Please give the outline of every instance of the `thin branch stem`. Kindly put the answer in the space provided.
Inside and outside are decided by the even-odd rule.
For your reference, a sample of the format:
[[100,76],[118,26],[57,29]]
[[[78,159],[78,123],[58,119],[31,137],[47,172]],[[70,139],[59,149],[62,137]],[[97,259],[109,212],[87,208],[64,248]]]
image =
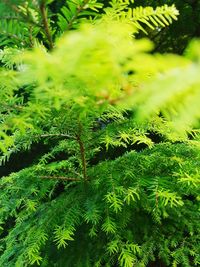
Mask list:
[[40,176],[40,178],[45,179],[61,180],[68,181],[81,181],[81,179],[77,178],[66,177],[62,176]]
[[83,178],[85,182],[88,180],[87,173],[86,162],[85,149],[84,144],[81,138],[82,132],[82,126],[80,122],[79,123],[79,127],[77,136],[76,134],[76,139],[79,145],[81,159],[82,165],[82,170]]
[[32,36],[33,32],[33,27],[34,26],[30,25],[29,30],[30,34],[29,37],[30,43],[30,47],[33,48],[34,47],[33,34]]
[[52,36],[50,28],[48,21],[47,10],[45,4],[45,3],[43,0],[40,5],[40,9],[43,22],[43,23],[45,34],[47,38],[50,50],[52,50],[54,46],[52,38]]
[[17,36],[17,35],[3,31],[2,33],[1,31],[1,34],[6,36],[9,37],[10,37],[21,42],[23,45],[26,43],[24,39]]
[[13,105],[5,104],[3,102],[2,106],[4,109],[5,107],[5,109],[10,111],[11,110],[17,110],[19,111],[23,110],[24,106],[22,105],[18,105],[16,104],[12,106]]
[[80,13],[84,8],[85,6],[89,1],[90,0],[87,0],[83,1],[82,5],[78,6],[75,13],[69,22],[66,30],[70,30],[73,25],[73,23],[77,18]]
[[59,133],[61,134],[42,134],[37,137],[39,137],[43,138],[50,137],[64,137],[73,139],[76,138],[72,136],[67,134],[63,134]]

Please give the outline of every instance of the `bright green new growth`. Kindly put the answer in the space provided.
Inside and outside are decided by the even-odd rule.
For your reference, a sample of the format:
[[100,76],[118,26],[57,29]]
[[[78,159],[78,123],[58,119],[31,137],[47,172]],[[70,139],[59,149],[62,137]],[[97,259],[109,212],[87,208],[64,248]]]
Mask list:
[[[200,165],[199,128],[198,119],[200,114],[197,103],[199,79],[199,43],[195,42],[191,45],[186,56],[164,55],[151,55],[152,44],[147,40],[135,40],[132,35],[140,28],[137,23],[142,22],[148,26],[156,26],[154,19],[160,26],[178,13],[173,6],[171,11],[166,7],[157,10],[157,15],[153,16],[150,7],[144,19],[145,10],[134,10],[139,13],[138,20],[131,20],[130,11],[124,16],[127,3],[123,1],[112,1],[112,9],[105,9],[106,15],[93,23],[81,23],[77,30],[67,32],[57,42],[54,49],[49,53],[43,46],[38,44],[30,51],[6,48],[1,54],[1,62],[6,66],[2,69],[0,79],[1,125],[0,130],[2,155],[0,161],[2,166],[16,152],[30,150],[36,143],[48,145],[48,150],[39,155],[31,165],[0,179],[0,220],[2,228],[0,266],[59,266],[98,267],[102,266],[143,267],[157,260],[163,262],[167,266],[198,266],[200,262],[199,221],[200,217],[199,202]],[[154,132],[162,141],[159,145],[151,136]],[[70,21],[65,12],[72,11],[72,6],[67,6],[62,13]],[[63,19],[59,16],[59,25]],[[194,135],[192,140],[187,136]]]

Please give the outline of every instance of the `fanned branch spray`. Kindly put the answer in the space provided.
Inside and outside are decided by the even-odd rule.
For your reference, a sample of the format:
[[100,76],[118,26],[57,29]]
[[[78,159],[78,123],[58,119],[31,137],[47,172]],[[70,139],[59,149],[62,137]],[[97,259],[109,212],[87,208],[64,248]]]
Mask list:
[[[196,266],[200,265],[199,188],[200,157],[198,112],[196,98],[198,94],[199,76],[199,42],[193,42],[184,58],[174,55],[155,55],[151,54],[152,44],[147,40],[134,40],[133,35],[140,28],[134,19],[123,15],[128,2],[113,1],[110,8],[105,8],[105,14],[91,23],[75,22],[79,15],[74,18],[65,14],[85,10],[73,2],[61,8],[62,15],[58,16],[58,36],[70,26],[73,30],[69,31],[54,44],[53,24],[47,19],[42,22],[47,25],[43,45],[36,42],[33,49],[28,51],[6,48],[1,52],[1,62],[3,66],[0,78],[0,147],[2,151],[0,165],[8,164],[19,152],[28,153],[36,144],[46,148],[27,165],[2,177],[0,181],[0,207],[1,239],[0,266],[35,266],[98,267],[102,266],[143,267],[149,264],[168,266]],[[145,10],[135,10],[131,15],[138,13],[138,23],[148,24],[151,19],[152,27],[156,26],[154,20],[161,25],[177,14],[166,7],[147,12],[144,19]],[[83,2],[95,11],[101,6],[94,2]],[[52,1],[45,2],[45,15]],[[192,72],[194,76],[182,78],[181,73],[187,74]],[[66,28],[60,25],[66,21]]]

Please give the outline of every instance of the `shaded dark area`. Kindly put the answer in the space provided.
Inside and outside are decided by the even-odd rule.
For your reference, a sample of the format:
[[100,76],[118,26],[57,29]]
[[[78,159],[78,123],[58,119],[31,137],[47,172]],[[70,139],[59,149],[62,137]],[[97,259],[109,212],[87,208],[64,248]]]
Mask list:
[[158,260],[155,262],[153,262],[147,265],[149,266],[146,267],[166,267],[166,265],[162,262]]
[[30,151],[21,151],[15,154],[12,154],[9,160],[4,166],[0,166],[0,176],[6,176],[13,172],[16,172],[20,170],[29,166],[33,165],[38,158],[45,153],[49,151],[49,146],[42,143],[38,143],[33,145]]

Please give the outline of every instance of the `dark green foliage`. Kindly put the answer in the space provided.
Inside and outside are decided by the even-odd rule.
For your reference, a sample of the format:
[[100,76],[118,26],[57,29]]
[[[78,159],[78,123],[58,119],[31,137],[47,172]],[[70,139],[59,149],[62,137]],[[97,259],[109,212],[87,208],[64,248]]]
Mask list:
[[[4,241],[9,245],[0,262],[2,266],[13,266],[16,262],[16,258],[26,266],[28,262],[40,261],[42,256],[47,260],[48,264],[43,263],[42,266],[94,266],[99,262],[112,266],[119,261],[121,266],[131,266],[131,262],[138,266],[145,266],[148,262],[159,258],[168,266],[179,264],[183,266],[198,266],[199,260],[198,256],[199,246],[199,224],[200,214],[198,210],[199,204],[198,172],[200,159],[199,149],[195,146],[190,146],[186,144],[177,144],[163,143],[151,149],[147,149],[140,153],[132,151],[113,161],[102,162],[88,169],[88,183],[84,186],[79,182],[66,182],[37,178],[37,170],[42,168],[38,164],[30,168],[25,169],[2,180],[1,185],[3,191],[1,195],[1,201],[7,223],[17,218],[15,225]],[[55,242],[60,249],[56,254],[49,252],[54,249],[51,242]],[[53,168],[56,164],[51,163],[44,168]],[[62,161],[56,165],[64,167],[66,163]],[[59,187],[59,195],[55,195]],[[15,256],[12,261],[13,252]]]
[[163,28],[177,18],[178,12],[174,6],[132,8],[132,1],[120,1],[114,0],[102,9],[102,3],[93,0],[59,1],[41,1],[3,1],[0,5],[1,16],[8,16],[0,19],[4,30],[0,34],[1,55],[0,100],[0,165],[1,171],[0,192],[0,266],[11,267],[41,266],[46,267],[137,267],[154,266],[191,267],[200,265],[200,193],[199,98],[199,73],[200,65],[199,42],[192,42],[184,58],[174,55],[155,55],[151,54],[152,44],[146,40],[136,40],[132,37],[140,30],[144,32],[152,31],[158,36],[157,44],[163,37]]
[[[137,28],[146,32],[142,25],[144,24],[151,28],[151,29],[159,25],[162,27],[171,24],[173,19],[177,19],[178,12],[174,6],[169,6],[165,5],[154,10],[154,9],[150,7],[137,9],[133,9],[131,6],[131,1],[110,1],[107,8],[102,10],[103,4],[102,2],[95,0],[56,1],[38,0],[24,2],[19,0],[17,1],[3,0],[0,6],[0,31],[0,46],[4,46],[8,45],[23,48],[34,47],[38,42],[42,42],[47,48],[52,49],[54,45],[54,41],[64,32],[78,27],[81,22],[86,21],[91,21],[100,17],[101,17],[102,13],[108,13],[110,17],[116,18],[126,16],[129,21]],[[101,11],[101,15],[99,15],[99,11]]]
[[155,50],[162,52],[173,52],[181,54],[185,49],[191,39],[194,38],[200,37],[200,32],[199,28],[200,22],[200,1],[196,0],[174,0],[162,1],[164,0],[158,1],[146,0],[144,1],[135,1],[135,5],[150,6],[156,7],[158,4],[161,5],[165,4],[170,5],[175,4],[180,14],[178,21],[174,22],[173,25],[163,29],[157,33],[155,32],[150,33],[149,37],[155,42]]

